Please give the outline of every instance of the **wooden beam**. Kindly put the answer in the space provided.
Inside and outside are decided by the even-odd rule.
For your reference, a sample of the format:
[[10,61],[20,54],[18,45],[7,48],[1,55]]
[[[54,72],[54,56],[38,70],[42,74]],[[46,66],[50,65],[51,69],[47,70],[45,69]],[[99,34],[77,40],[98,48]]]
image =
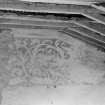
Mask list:
[[94,46],[101,50],[105,51],[105,46],[101,45],[99,44],[101,43],[99,43],[95,40],[81,34],[77,32],[72,30],[73,29],[66,29],[59,31],[69,35],[70,36],[78,39],[83,41],[84,42]]
[[25,12],[29,12],[30,14],[39,12],[42,13],[49,13],[62,14],[60,13],[65,14],[80,14],[86,17],[96,21],[105,25],[105,20],[104,16],[100,15],[100,13],[105,13],[97,9],[90,6],[73,5],[70,4],[70,5],[63,4],[65,5],[60,4],[56,4],[42,3],[43,4],[39,3],[33,3],[35,4],[31,3],[33,4],[27,3],[17,3],[11,2],[7,4],[5,3],[0,3],[0,10],[14,11],[17,12],[19,11],[23,13],[24,14]]
[[70,22],[64,21],[55,21],[57,20],[53,21],[55,20],[51,21],[43,19],[39,20],[41,19],[37,20],[39,19],[34,20],[36,19],[32,20],[28,19],[24,20],[26,19],[12,19],[4,18],[0,18],[0,24],[15,24],[19,25],[17,24],[23,25],[27,25],[40,26],[48,26],[51,27],[51,26],[55,27],[53,26],[58,27],[79,27],[79,26],[75,24],[71,21]]
[[[54,22],[46,21],[38,21],[26,20],[22,20],[18,19],[20,20],[16,19],[7,19],[1,18],[0,21],[0,25],[4,27],[5,26],[6,27],[10,25],[11,28],[13,28],[13,26],[19,28],[17,27],[24,28],[38,28],[38,27],[50,29],[48,28],[52,29],[50,28],[55,29],[59,29],[57,28],[62,29],[66,27],[76,29],[76,31],[79,31],[87,35],[89,36],[87,37],[93,38],[104,43],[105,43],[105,36],[99,35],[101,34],[95,33],[95,32],[88,29],[80,26],[76,24],[76,20],[74,23],[74,21],[66,22],[61,21],[63,22],[58,22],[54,21],[56,22],[52,21]],[[87,23],[88,25],[88,22]]]
[[100,15],[101,13],[105,13],[104,12],[97,9],[91,6],[78,5],[74,5],[70,4],[69,5],[63,4],[59,4],[43,3],[22,3],[18,2],[20,3],[16,2],[18,3],[12,2],[8,3],[0,3],[0,10],[12,11],[19,12],[19,11],[23,13],[23,15],[26,11],[27,12],[31,14],[34,13],[39,13],[37,12],[43,13],[47,13],[62,14],[80,14],[86,17],[96,21],[105,25],[105,20],[104,16]]
[[105,7],[96,5],[97,4],[91,4],[91,6],[104,12],[105,12]]
[[[92,3],[96,3],[96,0],[21,0],[21,1],[34,2],[41,2],[52,3],[65,4],[71,4],[84,5],[90,5]],[[97,0],[97,2],[98,2],[98,1]]]
[[80,13],[85,11],[86,10],[89,12],[97,13],[99,11],[95,11],[97,10],[89,5],[88,6],[86,5],[81,5],[77,4],[79,5],[69,4],[63,4],[49,3],[36,3],[22,2],[6,2],[8,3],[4,2],[1,2],[0,5],[0,9],[3,10],[19,11],[26,12],[38,12],[53,13],[57,13],[72,14],[80,14]]
[[12,2],[24,3],[22,2],[26,3],[27,2],[32,3],[35,2],[33,3],[37,2],[46,3],[50,3],[63,4],[70,4],[83,5],[90,5],[92,3],[97,3],[102,1],[100,0],[0,0],[0,2],[9,2],[7,3]]
[[83,8],[82,8],[79,6],[65,5],[58,5],[54,4],[42,3],[43,4],[39,3],[41,4],[33,3],[35,4],[29,4],[28,6],[28,3],[21,3],[23,4],[17,3],[12,3],[12,2],[8,4],[4,3],[0,3],[0,10],[7,10],[16,11],[31,12],[37,12],[52,13],[63,13],[70,14],[68,13],[73,14],[75,13],[78,14],[82,11],[85,9]]
[[33,17],[25,16],[18,16],[12,15],[8,15],[4,14],[6,15],[0,16],[0,20],[1,20],[5,21],[2,19],[9,20],[14,20],[27,21],[40,21],[53,22],[62,22],[62,21],[66,23],[69,21],[61,20],[57,19],[59,20],[54,19],[40,18]]
[[83,15],[98,22],[99,23],[104,24],[105,26],[105,17],[99,14],[91,13],[90,13],[86,11],[87,12],[83,12],[82,15]]
[[84,36],[97,41],[100,45],[105,46],[105,36],[103,40],[100,34],[100,36],[91,31],[81,27],[76,27],[74,28],[68,28],[70,29],[78,33],[79,33]]
[[[49,27],[51,26],[40,26],[36,25],[38,26],[32,25],[28,25],[30,24],[25,25],[19,24],[0,24],[0,28],[9,28],[7,29],[14,28],[20,28],[33,29],[50,29],[59,31],[62,30],[63,30],[67,27],[64,27],[60,26],[62,27],[58,26],[60,27],[56,26],[58,27],[53,26]],[[78,37],[75,35],[79,35],[77,36],[80,37],[80,38],[85,40],[85,41],[93,44],[94,45],[102,47],[105,47],[104,44],[105,46],[105,43],[104,43],[101,41],[94,39],[96,38],[91,37],[88,35],[86,34],[88,33],[83,33],[83,29],[81,33],[80,31],[80,27],[78,31],[76,26],[75,28],[68,28],[74,32],[73,35],[74,36]],[[64,30],[67,31],[68,33],[68,30]],[[76,34],[77,32],[78,34]]]
[[105,36],[105,25],[99,23],[89,22],[78,21],[74,21],[74,23],[80,26],[88,29],[94,32],[98,33],[103,36]]
[[16,24],[0,24],[0,28],[9,28],[7,29],[12,28],[17,28],[30,29],[48,29],[57,30],[61,30],[65,28],[65,27],[60,26],[54,27],[56,26],[49,26],[45,25],[43,26],[39,25],[38,27],[38,25],[34,26],[36,25],[32,25],[26,24],[28,25]]
[[[68,23],[68,22],[76,20],[77,21],[93,22],[95,22],[95,21],[85,17],[80,14],[81,15],[76,15],[78,14],[74,15],[69,14],[68,16],[69,16],[71,15],[71,17],[67,19],[65,19],[67,16],[64,16],[66,17],[62,19],[62,18],[61,14],[59,17],[53,15],[49,15],[48,17],[44,15],[42,17],[37,15],[33,16],[28,15],[30,14],[25,15],[23,14],[25,13],[21,13],[24,15],[17,15],[14,13],[13,14],[9,13],[10,14],[6,13],[3,13],[3,16],[2,14],[1,12],[0,19],[1,20],[5,21],[3,19],[7,20],[5,19],[10,20],[8,19],[12,20],[16,19],[14,20],[23,20],[24,21],[25,20],[30,21],[28,20],[33,21],[42,21],[57,22],[63,22]],[[61,16],[61,19],[60,17]]]

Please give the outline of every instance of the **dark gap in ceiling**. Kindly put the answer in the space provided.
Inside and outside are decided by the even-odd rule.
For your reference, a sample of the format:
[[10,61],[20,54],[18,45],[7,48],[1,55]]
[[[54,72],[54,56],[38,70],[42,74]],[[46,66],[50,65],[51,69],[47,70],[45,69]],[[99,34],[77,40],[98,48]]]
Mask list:
[[101,6],[105,7],[105,2],[100,2],[102,3],[95,3],[95,5],[100,6]]
[[105,14],[100,14],[100,15],[105,17]]
[[6,30],[7,32],[7,30],[11,30],[12,29],[4,28],[0,28],[0,33],[1,33]]
[[75,19],[80,20],[78,19],[87,20],[92,20],[80,14],[70,14],[58,13],[54,13],[40,12],[30,12],[22,11],[8,10],[0,10],[0,15],[6,15],[4,14],[11,15],[16,15],[21,17],[25,17],[23,16],[27,17],[26,16],[35,18],[39,18],[52,19],[62,20],[66,20],[67,21],[73,19],[71,20]]

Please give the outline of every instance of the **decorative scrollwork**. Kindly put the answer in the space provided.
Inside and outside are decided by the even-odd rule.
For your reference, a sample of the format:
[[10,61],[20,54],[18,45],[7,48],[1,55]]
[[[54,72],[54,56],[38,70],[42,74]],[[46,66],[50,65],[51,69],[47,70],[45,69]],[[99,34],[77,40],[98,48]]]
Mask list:
[[27,75],[33,79],[49,80],[53,82],[51,83],[57,84],[61,84],[66,83],[66,82],[71,80],[70,78],[73,72],[70,71],[73,71],[71,67],[73,65],[74,55],[78,57],[75,58],[75,62],[81,62],[80,65],[83,65],[92,67],[94,66],[95,68],[104,67],[102,62],[104,62],[105,61],[104,56],[105,58],[105,54],[100,53],[97,51],[91,48],[88,48],[84,45],[86,48],[84,49],[83,45],[80,50],[79,48],[75,50],[74,46],[71,44],[70,43],[58,38],[42,38],[22,37],[14,37],[10,30],[6,30],[8,31],[2,31],[0,35],[0,61],[2,61],[0,64],[0,66],[4,67],[4,69],[9,73],[7,73],[10,77],[15,78],[19,78],[23,77]]
[[26,75],[30,75],[33,77],[31,78],[36,78],[49,79],[56,83],[58,81],[63,81],[64,78],[63,77],[67,78],[67,76],[69,73],[67,71],[67,67],[65,65],[65,59],[67,62],[70,57],[69,52],[70,47],[71,49],[71,45],[69,45],[69,43],[64,42],[59,39],[52,38],[50,39],[39,38],[15,37],[12,35],[8,36],[6,32],[4,36],[4,33],[0,42],[4,44],[1,48],[5,49],[6,47],[7,51],[11,52],[11,54],[7,55],[7,59],[5,59],[6,63],[5,63],[7,71],[9,72],[11,76],[15,78],[15,77],[19,77],[19,78],[25,75],[25,73],[29,73]]

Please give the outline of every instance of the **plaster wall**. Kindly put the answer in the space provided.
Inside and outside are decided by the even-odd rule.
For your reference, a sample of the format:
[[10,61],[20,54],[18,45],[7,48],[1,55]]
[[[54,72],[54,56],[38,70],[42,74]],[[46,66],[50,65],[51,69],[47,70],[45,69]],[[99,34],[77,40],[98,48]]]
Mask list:
[[34,30],[12,29],[1,29],[0,38],[0,82],[1,82],[0,86],[1,90],[1,105],[104,105],[105,103],[105,53],[92,46],[80,41],[60,32],[52,30],[43,30],[38,29]]

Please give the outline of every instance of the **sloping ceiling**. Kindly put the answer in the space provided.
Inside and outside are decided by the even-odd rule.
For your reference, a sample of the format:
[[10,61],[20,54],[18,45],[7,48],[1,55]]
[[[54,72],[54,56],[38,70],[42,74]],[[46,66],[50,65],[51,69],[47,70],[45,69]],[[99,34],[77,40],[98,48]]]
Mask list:
[[0,0],[0,28],[32,28],[30,29],[36,28],[53,29],[61,31],[73,37],[75,37],[86,42],[96,46],[100,49],[105,50],[105,2],[102,0],[19,0]]
[[[80,4],[88,5],[90,3],[94,3],[102,1],[103,0],[19,0],[22,1],[35,2],[40,2],[53,3],[66,4]],[[87,3],[88,4],[86,4],[86,3]]]

